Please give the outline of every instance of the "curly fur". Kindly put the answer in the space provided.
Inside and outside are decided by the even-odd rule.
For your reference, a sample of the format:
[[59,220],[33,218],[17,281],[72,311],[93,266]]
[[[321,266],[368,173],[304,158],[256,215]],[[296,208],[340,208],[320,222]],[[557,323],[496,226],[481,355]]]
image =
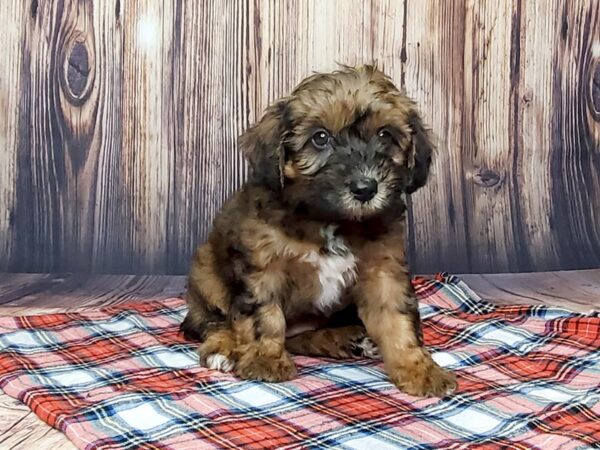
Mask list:
[[260,121],[241,136],[240,145],[253,170],[250,180],[226,203],[216,219],[208,241],[196,251],[190,268],[187,296],[189,311],[181,327],[187,337],[201,341],[199,352],[202,364],[217,369],[232,370],[241,378],[271,381],[290,380],[297,372],[289,353],[345,358],[359,356],[382,357],[392,382],[408,393],[424,396],[445,395],[457,386],[452,375],[437,366],[423,344],[418,312],[405,255],[405,197],[426,183],[433,147],[414,102],[401,93],[384,73],[369,65],[313,75],[301,82],[291,94],[270,106]]

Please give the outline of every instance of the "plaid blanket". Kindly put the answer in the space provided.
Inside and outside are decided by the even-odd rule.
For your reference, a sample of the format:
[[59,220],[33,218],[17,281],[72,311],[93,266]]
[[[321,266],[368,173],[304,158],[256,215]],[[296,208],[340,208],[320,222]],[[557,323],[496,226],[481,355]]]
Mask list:
[[483,301],[454,275],[413,281],[421,302],[425,339],[438,363],[458,373],[459,392],[445,399],[420,399],[403,394],[388,382],[379,361],[338,361],[298,357],[299,378],[287,383],[242,382],[231,375],[198,367],[195,346],[183,340],[177,329],[187,309],[181,299],[111,307],[93,312],[0,318],[0,387],[9,395],[25,403],[44,421],[65,433],[80,449],[195,449],[222,448],[265,449],[326,448],[382,450],[402,448],[563,449],[600,448],[600,319],[597,314],[577,314],[558,308],[520,306],[496,307]]

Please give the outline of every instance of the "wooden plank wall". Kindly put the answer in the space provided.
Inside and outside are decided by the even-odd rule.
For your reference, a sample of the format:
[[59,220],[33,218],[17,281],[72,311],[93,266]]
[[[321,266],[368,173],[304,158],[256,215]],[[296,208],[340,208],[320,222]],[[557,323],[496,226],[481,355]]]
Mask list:
[[0,4],[0,111],[0,271],[151,273],[185,273],[192,248],[206,237],[211,221],[225,198],[244,181],[248,169],[236,149],[236,138],[272,100],[285,93],[312,70],[331,70],[335,61],[352,64],[376,60],[419,104],[440,141],[432,182],[411,199],[409,242],[416,271],[491,272],[581,268],[600,266],[600,0],[453,0],[306,0],[298,1],[94,0],[3,0]]

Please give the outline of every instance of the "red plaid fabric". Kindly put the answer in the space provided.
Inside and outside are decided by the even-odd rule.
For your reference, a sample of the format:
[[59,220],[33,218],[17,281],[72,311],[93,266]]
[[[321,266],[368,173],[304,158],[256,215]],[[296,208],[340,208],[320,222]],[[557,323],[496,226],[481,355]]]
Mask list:
[[441,275],[434,279],[416,279],[414,283],[420,302],[425,340],[439,364],[457,372],[459,391],[444,399],[420,399],[403,394],[388,382],[380,361],[341,361],[296,357],[300,375],[292,382],[277,384],[240,381],[231,375],[198,367],[194,345],[184,341],[177,329],[187,310],[181,299],[109,307],[99,311],[23,317],[0,317],[0,389],[29,406],[42,420],[65,433],[80,449],[269,449],[326,448],[384,450],[400,448],[559,449],[600,448],[600,319],[597,314],[577,314],[558,308],[518,306],[496,307],[483,301],[455,276]]

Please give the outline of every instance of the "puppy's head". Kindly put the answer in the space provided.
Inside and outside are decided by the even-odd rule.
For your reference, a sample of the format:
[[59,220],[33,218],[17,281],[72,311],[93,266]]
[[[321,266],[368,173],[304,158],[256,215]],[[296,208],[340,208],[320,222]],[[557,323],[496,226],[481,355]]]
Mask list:
[[285,200],[315,215],[333,220],[362,220],[381,214],[401,214],[404,209],[402,193],[410,194],[426,183],[433,150],[429,135],[425,129],[414,102],[398,91],[388,77],[372,66],[362,66],[355,68],[346,67],[333,73],[316,74],[302,81],[291,94],[269,107],[260,121],[241,136],[240,144],[251,165],[255,179],[274,190],[280,190]]

